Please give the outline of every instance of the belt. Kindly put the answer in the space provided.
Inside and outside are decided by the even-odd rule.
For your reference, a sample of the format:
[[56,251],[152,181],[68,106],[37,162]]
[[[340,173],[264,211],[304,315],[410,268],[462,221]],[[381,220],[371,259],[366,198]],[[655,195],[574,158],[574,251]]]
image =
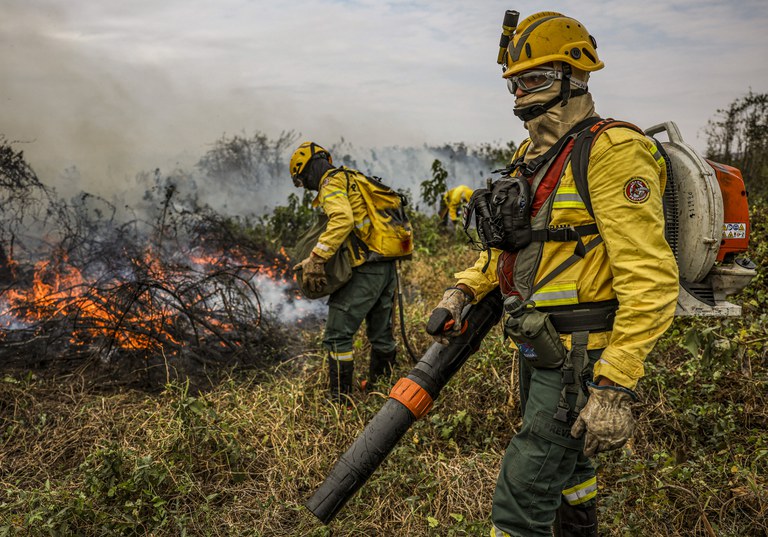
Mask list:
[[606,301],[565,306],[544,307],[536,309],[549,314],[553,326],[558,333],[570,333],[582,331],[597,332],[604,332],[612,330],[615,314],[618,307],[618,300]]

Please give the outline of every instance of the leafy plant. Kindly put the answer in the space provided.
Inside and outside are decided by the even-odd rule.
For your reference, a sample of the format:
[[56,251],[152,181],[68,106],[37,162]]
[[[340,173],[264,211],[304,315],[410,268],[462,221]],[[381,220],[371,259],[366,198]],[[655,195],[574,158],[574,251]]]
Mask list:
[[429,207],[435,208],[435,206],[447,189],[446,182],[448,174],[439,159],[435,159],[432,164],[431,168],[432,172],[432,179],[421,182],[421,200]]
[[486,143],[480,145],[477,150],[477,155],[488,162],[493,167],[501,168],[507,166],[512,160],[517,149],[515,142],[511,140],[501,145],[497,144]]
[[305,189],[301,198],[294,193],[289,194],[287,205],[275,207],[270,215],[262,216],[259,223],[269,241],[279,247],[293,247],[300,235],[310,227],[317,214],[316,210],[312,207],[313,193]]

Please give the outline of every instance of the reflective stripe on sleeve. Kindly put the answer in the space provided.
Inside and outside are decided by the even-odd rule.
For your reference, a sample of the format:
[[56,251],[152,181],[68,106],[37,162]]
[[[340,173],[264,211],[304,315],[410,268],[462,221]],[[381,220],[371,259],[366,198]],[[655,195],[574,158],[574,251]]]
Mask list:
[[330,192],[324,196],[323,197],[323,201],[324,201],[336,196],[341,195],[347,196],[347,192],[344,190],[338,190]]
[[326,252],[330,251],[330,247],[328,245],[318,242],[315,247],[319,250]]
[[574,304],[578,304],[577,287],[576,282],[570,282],[566,283],[555,283],[544,286],[531,297],[537,306],[552,306]]
[[563,491],[562,493],[565,500],[569,505],[578,505],[587,501],[595,497],[597,493],[597,486],[596,477],[592,477],[591,479]]
[[656,145],[654,145],[653,144],[651,153],[656,162],[660,167],[664,167],[666,166],[664,157],[663,156],[658,149]]
[[370,218],[366,217],[359,223],[354,226],[359,230],[361,230],[371,224],[371,222]]
[[556,192],[552,207],[555,209],[571,208],[580,209],[587,209],[575,186],[560,186]]

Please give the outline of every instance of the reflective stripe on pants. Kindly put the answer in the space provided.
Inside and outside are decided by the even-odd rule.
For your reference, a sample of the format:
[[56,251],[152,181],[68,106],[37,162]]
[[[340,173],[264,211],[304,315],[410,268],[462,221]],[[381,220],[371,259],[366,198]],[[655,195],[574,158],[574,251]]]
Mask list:
[[595,476],[586,481],[563,491],[563,499],[570,505],[577,505],[585,503],[595,497],[597,493],[597,481]]

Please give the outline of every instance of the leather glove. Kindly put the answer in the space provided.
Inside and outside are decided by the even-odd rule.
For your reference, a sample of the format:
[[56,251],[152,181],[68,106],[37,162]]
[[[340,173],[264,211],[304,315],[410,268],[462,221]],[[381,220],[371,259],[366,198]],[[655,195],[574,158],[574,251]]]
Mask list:
[[635,426],[635,421],[631,409],[631,403],[638,398],[631,390],[618,386],[598,386],[593,383],[588,383],[590,395],[586,405],[581,411],[571,429],[571,435],[576,438],[581,437],[586,431],[584,453],[588,458],[600,452],[617,449],[624,445],[633,433]]
[[435,341],[444,345],[449,344],[451,337],[455,337],[461,333],[461,313],[465,306],[471,302],[472,298],[458,288],[448,288],[445,292],[441,300],[433,310],[432,315],[437,310],[441,308],[448,310],[452,319],[454,320],[454,324],[450,329],[432,336]]
[[325,270],[325,261],[314,253],[292,268],[295,271],[301,268],[302,272],[302,281],[311,292],[319,292],[327,283],[327,276]]

